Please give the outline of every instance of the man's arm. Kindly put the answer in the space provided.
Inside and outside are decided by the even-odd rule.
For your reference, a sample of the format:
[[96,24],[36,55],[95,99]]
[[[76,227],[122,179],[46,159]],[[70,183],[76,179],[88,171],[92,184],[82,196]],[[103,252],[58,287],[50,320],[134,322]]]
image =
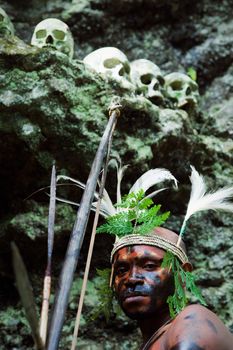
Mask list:
[[190,305],[183,310],[176,318],[173,322],[169,330],[167,331],[165,339],[165,349],[168,350],[233,350],[233,336],[217,316],[205,307],[198,305]]

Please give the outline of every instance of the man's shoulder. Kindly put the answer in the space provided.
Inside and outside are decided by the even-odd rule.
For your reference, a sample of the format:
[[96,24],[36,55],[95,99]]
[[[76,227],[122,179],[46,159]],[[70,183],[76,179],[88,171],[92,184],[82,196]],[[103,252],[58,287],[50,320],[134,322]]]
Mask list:
[[173,321],[167,333],[166,339],[167,349],[172,349],[177,350],[182,349],[187,350],[191,349],[202,350],[206,349],[213,350],[233,350],[233,337],[231,334],[219,318],[211,311],[205,307],[195,304],[186,307]]
[[218,318],[215,313],[212,312],[212,311],[205,307],[199,304],[192,304],[187,306],[175,317],[173,324],[177,323],[183,320],[193,323],[194,320],[205,318],[207,317],[214,318],[218,319]]

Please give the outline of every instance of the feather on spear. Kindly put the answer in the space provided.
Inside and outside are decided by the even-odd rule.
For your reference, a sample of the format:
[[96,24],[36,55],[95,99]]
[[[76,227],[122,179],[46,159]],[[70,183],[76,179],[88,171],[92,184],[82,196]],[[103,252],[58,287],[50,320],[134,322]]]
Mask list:
[[190,179],[192,187],[191,188],[190,200],[189,201],[185,218],[180,231],[180,235],[177,244],[178,246],[184,234],[187,222],[192,215],[198,212],[208,210],[220,210],[224,211],[233,212],[233,202],[228,201],[229,198],[233,197],[233,186],[229,187],[224,187],[214,192],[207,193],[207,188],[203,176],[198,173],[194,166],[191,166],[192,171],[191,174]]

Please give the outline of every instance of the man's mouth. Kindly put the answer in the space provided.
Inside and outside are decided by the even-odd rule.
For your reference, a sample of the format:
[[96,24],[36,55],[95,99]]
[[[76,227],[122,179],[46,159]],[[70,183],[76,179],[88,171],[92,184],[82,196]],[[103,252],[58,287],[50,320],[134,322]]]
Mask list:
[[136,301],[137,297],[139,300],[139,298],[148,296],[149,295],[141,292],[127,292],[126,294],[125,292],[122,298],[123,301],[127,300],[131,300],[135,299]]

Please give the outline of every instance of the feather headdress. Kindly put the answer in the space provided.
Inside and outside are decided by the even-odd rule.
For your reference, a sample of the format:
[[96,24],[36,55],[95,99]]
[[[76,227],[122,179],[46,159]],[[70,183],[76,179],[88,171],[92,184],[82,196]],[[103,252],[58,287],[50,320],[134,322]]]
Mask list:
[[179,243],[184,234],[187,222],[190,218],[190,217],[198,212],[208,210],[218,210],[225,211],[233,213],[233,202],[229,202],[229,198],[233,197],[233,186],[229,187],[224,187],[214,192],[207,192],[207,188],[203,176],[199,174],[193,166],[191,166],[191,170],[192,170],[190,178],[191,184],[191,192],[189,201],[186,213],[180,232],[180,237],[178,243]]
[[[164,181],[173,181],[176,188],[177,188],[177,179],[173,176],[169,170],[162,168],[157,168],[149,170],[142,175],[134,184],[130,189],[129,194],[136,193],[140,191],[146,192],[152,187]],[[101,215],[106,218],[112,216],[116,214],[120,211],[126,211],[127,208],[118,208],[121,204],[122,199],[121,192],[121,183],[124,173],[128,166],[122,166],[120,160],[116,160],[115,163],[117,170],[117,202],[115,207],[107,191],[104,189],[103,197],[101,201],[100,212]],[[60,175],[57,178],[57,182],[61,180],[67,180],[73,182],[78,187],[83,189],[85,188],[85,184],[71,177]],[[146,195],[145,194],[145,198],[152,198],[158,193],[168,188],[165,187],[158,190],[152,192]],[[58,201],[66,202],[66,203],[74,205],[80,205],[76,203],[62,198],[57,198]],[[97,201],[93,201],[91,209],[95,211],[97,203]],[[98,201],[98,192],[94,192],[94,198]]]

